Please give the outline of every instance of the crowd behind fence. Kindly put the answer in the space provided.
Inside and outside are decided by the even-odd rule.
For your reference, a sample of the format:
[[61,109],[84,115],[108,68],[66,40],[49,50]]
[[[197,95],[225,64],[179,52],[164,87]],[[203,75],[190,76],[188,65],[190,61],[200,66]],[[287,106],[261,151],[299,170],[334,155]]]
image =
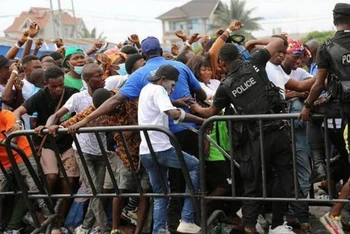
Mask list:
[[[194,202],[197,215],[202,228],[202,233],[208,233],[211,226],[215,220],[223,220],[223,212],[217,211],[212,214],[207,214],[207,200],[230,200],[287,201],[306,201],[310,203],[321,203],[350,202],[345,199],[334,199],[332,196],[332,187],[329,186],[330,199],[302,198],[298,197],[297,191],[294,198],[286,198],[268,197],[266,183],[266,169],[264,164],[262,164],[262,180],[263,196],[259,197],[249,197],[236,196],[235,184],[231,182],[231,188],[232,196],[209,196],[206,189],[206,173],[204,145],[205,140],[209,140],[226,158],[230,160],[231,178],[234,182],[235,170],[239,170],[239,163],[232,146],[228,153],[212,140],[207,134],[207,129],[216,121],[223,121],[227,122],[230,142],[233,136],[231,125],[236,122],[257,121],[260,137],[261,160],[264,161],[263,142],[264,138],[263,129],[264,120],[283,120],[289,126],[293,156],[293,171],[295,190],[298,188],[296,165],[296,151],[294,135],[294,120],[298,118],[298,114],[271,114],[269,115],[259,115],[217,116],[207,119],[199,130],[191,129],[198,133],[199,147],[200,175],[200,193],[195,193],[188,170],[187,171],[181,149],[175,137],[168,129],[157,126],[126,126],[98,127],[80,128],[77,134],[84,133],[94,133],[98,141],[104,159],[106,164],[106,172],[110,175],[114,189],[114,193],[97,193],[91,177],[86,165],[79,143],[75,135],[72,136],[75,144],[88,180],[92,189],[92,194],[80,194],[74,193],[73,188],[69,188],[69,194],[64,194],[50,193],[40,164],[40,160],[30,136],[35,135],[33,130],[18,131],[11,133],[6,139],[6,143],[1,143],[1,147],[5,146],[12,166],[12,170],[15,176],[19,189],[13,184],[2,164],[0,164],[0,168],[12,188],[13,192],[1,192],[0,195],[5,196],[22,195],[31,214],[36,228],[33,233],[38,233],[46,227],[50,225],[57,215],[54,204],[54,199],[65,198],[119,197],[136,197],[140,196],[155,197],[159,196],[176,197],[191,197]],[[143,132],[147,141],[157,173],[161,177],[156,155],[150,143],[148,131],[158,131],[167,135],[175,148],[178,156],[186,183],[189,188],[189,194],[183,193],[171,193],[165,189],[167,181],[162,177],[163,194],[147,193],[142,189],[140,180],[134,175],[137,184],[138,192],[134,193],[121,192],[116,181],[99,133],[104,132],[115,132],[119,133],[126,151],[128,159],[131,163],[131,158],[123,131]],[[35,193],[29,192],[22,178],[12,151],[18,152],[29,171],[37,187],[39,192]],[[25,136],[28,140],[38,167],[38,174],[34,171],[27,157],[22,150],[12,143],[12,139],[21,135]],[[52,214],[44,223],[40,224],[31,200],[40,198],[44,199],[47,206]],[[328,136],[328,129],[324,127],[326,161],[327,169],[327,180],[331,181],[330,172],[330,158]],[[48,139],[54,147],[59,168],[62,173],[64,180],[68,183],[68,178],[59,155],[57,147],[52,135],[48,135]],[[68,129],[59,129],[57,134],[68,134]],[[312,118],[323,119],[326,127],[327,119],[323,116],[319,115]],[[131,168],[133,174],[136,174],[136,168]],[[44,130],[43,135],[48,134],[48,130]]]

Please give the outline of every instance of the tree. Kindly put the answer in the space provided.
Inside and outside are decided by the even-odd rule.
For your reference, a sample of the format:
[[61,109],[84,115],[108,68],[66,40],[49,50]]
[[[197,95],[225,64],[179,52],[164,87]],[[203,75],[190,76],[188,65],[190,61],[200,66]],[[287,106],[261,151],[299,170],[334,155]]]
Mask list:
[[321,43],[323,43],[325,40],[334,36],[334,31],[315,31],[308,33],[306,37],[302,39],[303,44],[304,43],[310,40],[314,39],[320,42]]
[[96,31],[97,33],[96,27],[92,29],[91,32],[86,28],[83,29],[81,33],[80,31],[80,36],[83,38],[91,38],[103,41],[106,40],[106,37],[102,35],[104,34],[103,32],[98,35],[98,38],[97,35]]
[[246,37],[246,41],[248,39],[254,38],[251,33],[256,30],[262,29],[261,25],[258,22],[264,19],[261,17],[252,17],[252,14],[255,8],[249,9],[245,9],[246,0],[230,0],[230,5],[220,2],[217,8],[214,13],[215,14],[214,23],[209,26],[211,30],[215,31],[221,27],[227,27],[234,19],[238,20],[244,24],[244,27],[240,30],[236,33]]

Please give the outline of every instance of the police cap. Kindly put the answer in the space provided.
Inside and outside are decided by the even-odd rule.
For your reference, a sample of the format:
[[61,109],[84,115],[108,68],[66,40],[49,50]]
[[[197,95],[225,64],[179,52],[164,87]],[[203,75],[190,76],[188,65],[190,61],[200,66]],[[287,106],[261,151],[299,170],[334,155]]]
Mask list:
[[350,4],[346,3],[337,3],[334,8],[333,10],[333,14],[337,14],[341,15],[350,16]]

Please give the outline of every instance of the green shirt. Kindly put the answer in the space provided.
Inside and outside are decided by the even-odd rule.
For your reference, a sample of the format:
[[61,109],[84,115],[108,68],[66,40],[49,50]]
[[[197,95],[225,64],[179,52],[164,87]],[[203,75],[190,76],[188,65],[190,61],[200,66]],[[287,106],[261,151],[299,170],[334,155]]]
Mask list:
[[83,88],[83,82],[81,78],[80,79],[76,79],[72,77],[68,74],[65,74],[64,79],[64,84],[67,88],[68,87],[74,88],[80,90]]
[[[230,149],[229,139],[229,135],[226,121],[221,121],[217,122],[214,122],[212,131],[210,135],[211,139],[220,145],[222,149],[228,152]],[[209,161],[224,161],[225,159],[224,155],[212,144],[210,144],[210,148],[209,155],[206,160]],[[217,131],[218,133],[219,136],[217,136]]]

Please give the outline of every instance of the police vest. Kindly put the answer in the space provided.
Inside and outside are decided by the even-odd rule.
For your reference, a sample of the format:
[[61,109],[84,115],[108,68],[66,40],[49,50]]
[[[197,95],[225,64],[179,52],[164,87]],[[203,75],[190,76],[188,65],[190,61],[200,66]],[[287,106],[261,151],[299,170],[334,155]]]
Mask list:
[[267,76],[263,76],[259,73],[259,69],[248,61],[242,61],[239,65],[238,69],[231,73],[229,73],[228,77],[223,81],[221,85],[225,88],[227,93],[229,94],[231,103],[234,105],[236,114],[267,114],[276,109],[281,103],[280,89],[273,84],[268,78]]
[[343,102],[350,102],[350,50],[345,48],[334,42],[327,40],[325,44],[326,44],[326,48],[330,56],[331,61],[332,65],[329,72],[328,79],[330,83],[330,88],[331,96]]

